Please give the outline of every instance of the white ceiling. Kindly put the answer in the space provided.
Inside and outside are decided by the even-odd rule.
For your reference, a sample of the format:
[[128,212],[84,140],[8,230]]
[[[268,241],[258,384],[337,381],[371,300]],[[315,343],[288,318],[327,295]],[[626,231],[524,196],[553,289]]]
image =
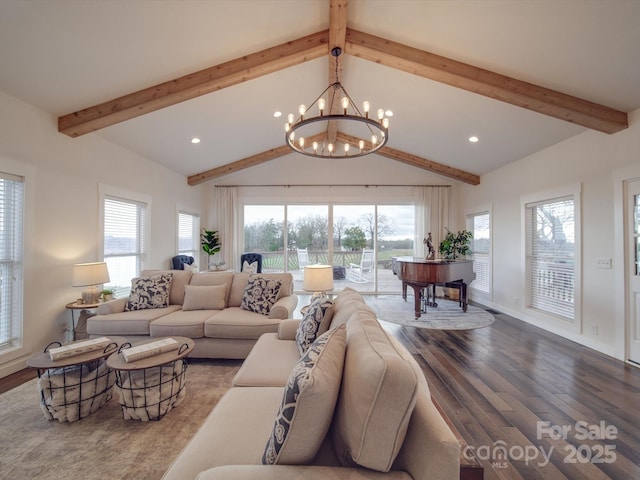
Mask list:
[[[0,89],[57,117],[324,29],[329,27],[328,0],[202,0],[198,1],[108,0],[0,0]],[[627,112],[640,108],[640,0],[515,0],[509,1],[349,0],[347,26]],[[355,101],[370,100],[373,107],[394,110],[387,146],[480,175],[584,131],[585,128],[347,55],[341,80]],[[300,103],[310,104],[328,84],[328,57],[309,62],[93,132],[187,176],[217,167],[284,144],[283,119],[273,119],[273,111],[294,112]],[[471,134],[481,138],[476,145],[466,141]],[[199,146],[189,143],[193,135],[203,139]]]

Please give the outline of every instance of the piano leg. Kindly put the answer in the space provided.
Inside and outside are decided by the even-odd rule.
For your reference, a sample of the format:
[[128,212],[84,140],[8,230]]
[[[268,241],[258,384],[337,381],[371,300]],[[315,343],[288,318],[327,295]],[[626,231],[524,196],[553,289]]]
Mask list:
[[413,288],[414,292],[414,303],[415,319],[419,319],[421,315],[422,308],[421,307],[421,302],[422,298],[421,291],[423,287],[419,285],[409,285]]

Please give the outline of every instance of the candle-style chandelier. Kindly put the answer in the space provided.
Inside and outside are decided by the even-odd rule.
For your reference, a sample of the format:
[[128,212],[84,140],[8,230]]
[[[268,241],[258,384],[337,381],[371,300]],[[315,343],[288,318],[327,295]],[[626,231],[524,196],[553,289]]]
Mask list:
[[[357,157],[374,153],[385,145],[388,140],[389,119],[386,115],[384,109],[377,109],[376,118],[370,117],[370,104],[367,100],[362,103],[363,114],[359,109],[340,82],[336,81],[328,86],[313,102],[310,106],[299,105],[299,118],[290,113],[285,124],[285,141],[296,152],[313,157],[338,158]],[[338,47],[331,49],[331,54],[336,60],[336,79],[338,79],[338,57],[343,51]],[[307,116],[316,106],[318,114],[314,116]],[[337,122],[337,126],[329,129],[330,122]],[[328,138],[331,131],[334,138]]]

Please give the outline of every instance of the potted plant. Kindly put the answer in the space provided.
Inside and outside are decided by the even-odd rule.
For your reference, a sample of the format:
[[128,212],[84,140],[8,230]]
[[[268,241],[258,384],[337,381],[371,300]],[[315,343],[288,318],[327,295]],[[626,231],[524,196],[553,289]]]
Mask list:
[[100,296],[104,302],[106,302],[113,299],[114,291],[115,290],[109,289],[103,289],[100,294]]
[[219,235],[218,231],[214,230],[207,230],[203,228],[201,239],[202,249],[208,256],[207,265],[209,269],[210,265],[210,257],[218,253],[221,249],[221,244],[219,240]]
[[470,242],[473,236],[472,232],[466,230],[462,230],[455,233],[447,229],[445,237],[441,242],[439,246],[439,251],[442,257],[447,260],[454,261],[460,256],[463,257],[471,253]]

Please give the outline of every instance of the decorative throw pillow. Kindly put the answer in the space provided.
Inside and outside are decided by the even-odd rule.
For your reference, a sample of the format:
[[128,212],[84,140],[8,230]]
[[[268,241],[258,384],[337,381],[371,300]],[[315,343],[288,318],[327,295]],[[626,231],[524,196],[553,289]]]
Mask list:
[[302,356],[314,341],[318,335],[327,331],[332,317],[334,302],[326,297],[316,297],[307,308],[302,319],[299,324],[296,334],[296,341],[300,355]]
[[241,304],[241,309],[251,311],[265,315],[269,314],[271,307],[275,304],[282,282],[278,280],[268,279],[259,274],[252,274],[249,278],[247,286],[245,288]]
[[185,295],[182,310],[221,310],[225,308],[225,304],[227,288],[227,283],[220,285],[203,286],[197,285],[185,285]]
[[247,273],[255,274],[257,273],[258,263],[257,261],[250,263],[245,260],[243,263],[241,270],[242,272]]
[[125,311],[130,311],[159,308],[163,308],[169,306],[169,294],[173,273],[164,273],[147,277],[133,278],[131,291],[126,305],[125,306]]
[[322,334],[310,347],[293,369],[289,377],[271,435],[265,448],[262,459],[262,464],[304,464],[310,462],[316,455],[330,427],[340,387],[346,347],[346,327],[342,326]]

